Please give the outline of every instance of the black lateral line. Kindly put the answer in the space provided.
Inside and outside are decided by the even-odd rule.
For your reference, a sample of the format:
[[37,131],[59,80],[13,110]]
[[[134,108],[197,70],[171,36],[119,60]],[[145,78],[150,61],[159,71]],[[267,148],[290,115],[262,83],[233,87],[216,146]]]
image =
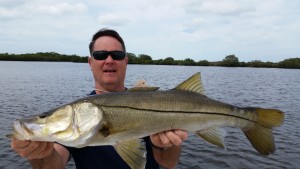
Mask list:
[[232,115],[228,114],[224,114],[215,112],[188,112],[184,111],[164,110],[146,109],[132,107],[126,106],[109,106],[105,105],[107,106],[101,106],[101,107],[118,108],[131,109],[135,110],[148,111],[157,112],[174,113],[183,113],[192,114],[197,113],[213,115],[227,116],[241,119],[255,123],[265,127],[267,128],[269,128],[265,126],[260,124],[255,121],[239,116]]

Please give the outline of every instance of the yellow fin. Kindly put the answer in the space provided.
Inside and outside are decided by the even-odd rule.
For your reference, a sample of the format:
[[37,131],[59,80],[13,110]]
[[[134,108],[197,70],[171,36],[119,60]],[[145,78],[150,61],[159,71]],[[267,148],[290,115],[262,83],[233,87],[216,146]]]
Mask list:
[[201,80],[201,76],[200,72],[199,72],[195,74],[180,84],[176,87],[174,88],[177,90],[183,90],[190,91],[202,94],[204,94],[204,90]]
[[146,81],[143,79],[141,79],[137,81],[133,87],[147,87],[148,86]]
[[129,92],[143,92],[156,91],[160,88],[158,87],[156,87],[148,86],[145,80],[143,79],[139,80],[138,80],[133,87],[127,90]]
[[258,123],[264,126],[269,127],[277,127],[282,125],[284,121],[284,113],[282,111],[274,109],[268,109],[256,108],[255,111],[257,113],[258,117]]
[[265,155],[268,155],[274,152],[276,149],[274,141],[274,138],[272,134],[272,128],[275,127],[282,125],[284,120],[284,113],[278,110],[272,109],[251,108],[250,110],[255,111],[256,114],[257,112],[257,120],[256,124],[250,127],[243,129],[243,131],[246,136],[249,140],[254,148],[259,152]]
[[138,140],[133,140],[122,142],[119,143],[114,146],[115,149],[122,159],[133,169],[144,169],[146,164],[146,153],[145,142],[141,139],[136,139]]
[[225,148],[224,139],[226,135],[226,131],[222,129],[216,128],[216,129],[200,131],[198,131],[195,133],[206,141],[219,147],[224,148]]
[[271,154],[276,150],[274,140],[272,133],[272,129],[266,128],[259,125],[255,125],[254,127],[247,131],[244,131],[244,132],[246,136],[249,140],[254,148],[259,152],[262,154],[267,155]]

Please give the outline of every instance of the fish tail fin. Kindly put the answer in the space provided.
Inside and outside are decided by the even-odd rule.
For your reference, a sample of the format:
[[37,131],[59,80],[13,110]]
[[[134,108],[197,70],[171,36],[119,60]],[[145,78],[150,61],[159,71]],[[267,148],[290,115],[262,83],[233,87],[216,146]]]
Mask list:
[[279,110],[273,109],[250,108],[247,108],[248,110],[253,111],[257,114],[257,120],[254,125],[253,125],[242,130],[251,143],[254,148],[259,152],[265,155],[268,155],[274,152],[276,149],[272,132],[272,128],[275,127],[280,126],[283,124],[284,118],[284,113]]

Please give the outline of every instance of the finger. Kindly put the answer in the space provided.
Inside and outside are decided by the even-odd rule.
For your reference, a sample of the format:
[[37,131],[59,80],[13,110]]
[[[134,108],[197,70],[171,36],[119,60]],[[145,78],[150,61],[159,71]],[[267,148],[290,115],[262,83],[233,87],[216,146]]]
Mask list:
[[155,133],[157,134],[150,135],[150,137],[152,144],[157,145],[155,146],[162,147],[163,145],[163,144],[160,138],[159,133]]
[[176,134],[172,131],[167,131],[165,132],[167,139],[168,137],[168,139],[173,145],[178,146],[182,144],[182,139]]
[[30,157],[30,155],[38,145],[34,142],[31,142],[28,146],[18,149],[15,150],[20,156],[26,158]]
[[45,147],[44,151],[41,152],[40,156],[44,157],[50,155],[54,150],[54,143],[52,142],[48,142],[46,148]]
[[54,151],[54,142],[49,142],[46,147],[44,151],[42,152],[45,153],[41,155],[46,156],[50,154],[51,154],[52,151]]
[[174,130],[174,133],[181,138],[182,141],[187,140],[188,136],[188,132],[183,130]]
[[27,158],[28,155],[31,151],[31,149],[29,149],[31,142],[32,141],[24,140],[12,139],[11,142],[11,148],[16,152],[22,157]]
[[164,132],[160,132],[162,133],[158,133],[160,139],[162,144],[163,144],[164,147],[172,145],[171,144],[171,143],[167,136],[166,137],[166,133]]
[[38,146],[34,146],[32,147],[37,147],[31,151],[28,155],[27,158],[30,160],[34,159],[38,159],[42,157],[40,157],[41,151],[42,153],[47,146],[47,143],[45,142],[38,142],[34,143],[36,142],[32,143],[37,145]]
[[25,148],[26,147],[30,144],[31,141],[27,140],[20,140],[13,138],[11,141],[11,148],[16,151],[16,150]]
[[28,158],[30,158],[31,154],[35,152],[34,151],[39,145],[39,143],[35,142],[29,142],[31,143],[27,146],[21,149],[18,150],[20,151],[18,151],[21,157]]
[[48,142],[41,142],[39,146],[31,153],[28,159],[40,159],[45,157],[49,155],[53,151],[53,147],[54,143]]
[[156,134],[150,135],[151,142],[153,143],[154,142],[158,144],[162,144],[160,138],[159,134],[157,132]]

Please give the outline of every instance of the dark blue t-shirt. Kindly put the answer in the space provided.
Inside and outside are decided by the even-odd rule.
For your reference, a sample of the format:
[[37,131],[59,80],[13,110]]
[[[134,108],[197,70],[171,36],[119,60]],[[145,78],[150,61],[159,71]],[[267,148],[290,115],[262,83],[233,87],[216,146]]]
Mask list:
[[[77,148],[71,147],[66,147],[69,151],[75,162],[76,166],[77,169],[96,169],[100,168],[107,169],[130,169],[130,168],[127,164],[118,154],[113,147],[114,146],[92,146],[90,147]],[[147,158],[146,169],[159,169],[159,165],[158,164],[155,160],[153,154],[149,136],[144,138],[145,144],[146,142]],[[96,94],[95,90],[89,94],[92,95]]]

